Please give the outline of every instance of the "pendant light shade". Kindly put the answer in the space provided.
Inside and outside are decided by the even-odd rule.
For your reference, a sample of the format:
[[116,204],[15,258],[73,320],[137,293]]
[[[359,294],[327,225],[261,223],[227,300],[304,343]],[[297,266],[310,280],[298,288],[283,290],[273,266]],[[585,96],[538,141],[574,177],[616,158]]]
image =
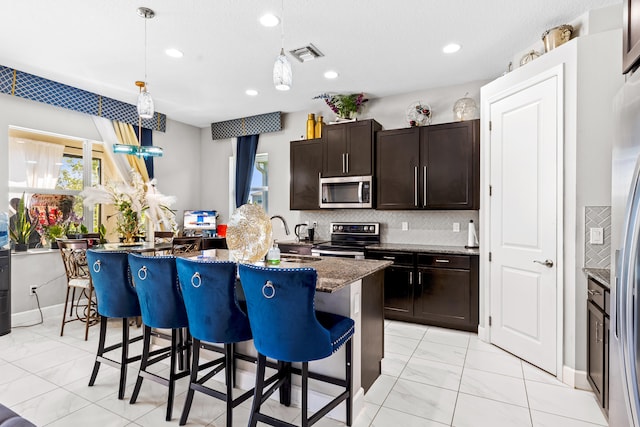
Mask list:
[[143,82],[136,82],[136,84],[142,83],[142,86],[140,87],[140,91],[137,102],[137,110],[140,118],[144,119],[148,119],[153,118],[154,114],[154,103],[150,93],[147,91],[146,86]]
[[291,65],[284,52],[284,49],[282,49],[274,64],[273,73],[273,81],[276,89],[278,90],[285,91],[290,89],[292,84],[292,72]]
[[151,9],[144,7],[139,7],[137,10],[137,14],[145,20],[144,33],[144,74],[145,80],[144,82],[136,81],[136,85],[140,88],[140,91],[137,102],[137,109],[140,119],[151,119],[154,115],[154,103],[150,93],[147,90],[146,82],[147,80],[147,20],[151,19],[155,16],[155,12]]

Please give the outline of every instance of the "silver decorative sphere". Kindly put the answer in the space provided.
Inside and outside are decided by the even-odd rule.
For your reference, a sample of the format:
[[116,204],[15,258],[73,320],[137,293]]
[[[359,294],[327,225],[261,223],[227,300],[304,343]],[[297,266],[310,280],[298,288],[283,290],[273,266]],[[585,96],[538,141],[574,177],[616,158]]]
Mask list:
[[466,97],[466,94],[465,97],[458,99],[453,106],[454,118],[456,121],[460,121],[469,120],[477,118],[477,111],[478,111],[476,103],[472,98]]

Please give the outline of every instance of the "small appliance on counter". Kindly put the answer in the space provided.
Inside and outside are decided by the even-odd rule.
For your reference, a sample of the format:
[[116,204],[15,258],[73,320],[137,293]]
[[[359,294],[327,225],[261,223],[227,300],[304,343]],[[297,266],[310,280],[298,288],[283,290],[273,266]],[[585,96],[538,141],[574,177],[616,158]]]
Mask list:
[[189,236],[216,237],[217,223],[217,211],[213,210],[185,210],[183,217],[183,232],[185,236]]

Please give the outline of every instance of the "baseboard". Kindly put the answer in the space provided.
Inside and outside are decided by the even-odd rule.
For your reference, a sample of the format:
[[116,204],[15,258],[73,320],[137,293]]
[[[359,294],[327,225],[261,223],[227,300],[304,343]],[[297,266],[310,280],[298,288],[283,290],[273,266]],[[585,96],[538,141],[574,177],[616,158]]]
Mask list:
[[587,371],[579,371],[572,368],[568,366],[564,365],[563,368],[563,383],[564,383],[574,388],[585,390],[592,391],[592,387],[587,380]]
[[[40,313],[38,309],[32,309],[34,310],[23,311],[25,312],[13,313],[11,316],[12,326],[22,326],[26,325],[40,322]],[[43,318],[61,316],[62,312],[63,312],[64,304],[58,304],[41,308]]]
[[477,333],[478,335],[478,339],[485,342],[489,342],[490,338],[488,333],[489,329],[485,328],[484,326],[478,325],[478,329]]

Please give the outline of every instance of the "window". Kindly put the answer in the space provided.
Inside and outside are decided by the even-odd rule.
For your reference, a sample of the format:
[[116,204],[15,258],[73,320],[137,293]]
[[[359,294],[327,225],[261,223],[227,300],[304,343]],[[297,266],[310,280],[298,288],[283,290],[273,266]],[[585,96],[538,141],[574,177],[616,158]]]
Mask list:
[[[20,198],[25,193],[25,200],[34,224],[43,224],[47,219],[68,222],[73,219],[72,214],[90,230],[96,230],[100,223],[100,211],[84,207],[81,199],[78,195],[84,188],[102,182],[103,170],[102,144],[90,141],[52,135],[20,128],[9,127],[9,199]],[[42,227],[38,227],[38,232],[43,232]],[[31,247],[36,245],[32,242]]]
[[[268,153],[257,153],[253,171],[249,198],[248,203],[256,204],[260,206],[268,213]],[[229,210],[230,214],[235,211],[235,157],[229,157]]]

